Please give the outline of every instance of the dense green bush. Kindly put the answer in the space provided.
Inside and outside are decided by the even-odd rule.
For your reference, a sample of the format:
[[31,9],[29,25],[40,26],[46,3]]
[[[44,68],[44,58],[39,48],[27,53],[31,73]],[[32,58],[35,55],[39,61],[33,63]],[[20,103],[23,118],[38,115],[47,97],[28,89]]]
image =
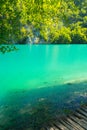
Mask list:
[[64,27],[58,31],[58,34],[55,38],[53,42],[54,43],[58,44],[62,44],[67,43],[65,44],[70,43],[71,43],[71,40],[70,33],[71,35],[70,28],[66,28]]
[[72,31],[71,35],[72,41],[72,43],[78,43],[82,44],[83,43],[87,43],[87,28],[81,28],[80,26],[76,28]]

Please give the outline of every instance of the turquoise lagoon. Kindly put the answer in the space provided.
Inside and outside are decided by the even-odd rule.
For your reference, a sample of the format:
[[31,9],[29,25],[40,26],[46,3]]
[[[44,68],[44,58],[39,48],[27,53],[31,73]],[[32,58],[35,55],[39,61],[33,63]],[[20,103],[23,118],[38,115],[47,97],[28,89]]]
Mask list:
[[0,91],[6,90],[19,89],[27,89],[40,88],[44,87],[53,86],[66,83],[66,82],[71,81],[71,82],[82,79],[86,79],[87,73],[87,45],[58,45],[60,46],[54,45],[26,45],[24,46],[17,46],[18,49],[19,47],[19,51],[15,52],[8,53],[4,54],[0,54],[0,85],[1,83]]
[[33,91],[37,89],[39,90],[41,88],[55,87],[61,85],[65,85],[68,83],[78,82],[83,81],[87,79],[87,45],[34,45],[30,44],[32,45],[24,45],[26,46],[20,45],[16,47],[19,49],[19,50],[15,52],[6,53],[4,54],[0,54],[0,97],[5,96],[9,91],[24,90],[29,90],[33,89]]
[[[58,113],[62,110],[64,110],[68,109],[73,110],[73,108],[77,108],[85,103],[86,103],[87,97],[87,45],[35,45],[29,44],[31,45],[17,45],[18,51],[7,53],[4,54],[0,53],[0,109],[1,113],[0,114],[3,113],[3,116],[0,116],[1,122],[0,120],[0,125],[1,129],[0,130],[4,130],[6,128],[12,128],[12,125],[6,126],[4,125],[9,122],[10,122],[9,115],[9,114],[6,113],[10,113],[10,114],[10,118],[14,118],[14,113],[11,113],[14,109],[17,112],[21,111],[25,113],[30,109],[30,106],[35,106],[35,104],[47,101],[51,104],[49,109],[55,112],[56,110]],[[3,124],[4,116],[9,120]],[[14,126],[16,130],[19,129]]]

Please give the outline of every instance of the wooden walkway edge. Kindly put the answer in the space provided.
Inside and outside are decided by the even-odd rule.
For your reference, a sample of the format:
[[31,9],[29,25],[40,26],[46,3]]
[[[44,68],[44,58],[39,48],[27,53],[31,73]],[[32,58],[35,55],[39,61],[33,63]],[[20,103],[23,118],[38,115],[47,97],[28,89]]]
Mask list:
[[59,119],[52,123],[48,126],[47,125],[44,129],[43,127],[43,130],[87,130],[87,106],[83,106],[85,107],[82,107],[75,111],[74,113],[63,118]]

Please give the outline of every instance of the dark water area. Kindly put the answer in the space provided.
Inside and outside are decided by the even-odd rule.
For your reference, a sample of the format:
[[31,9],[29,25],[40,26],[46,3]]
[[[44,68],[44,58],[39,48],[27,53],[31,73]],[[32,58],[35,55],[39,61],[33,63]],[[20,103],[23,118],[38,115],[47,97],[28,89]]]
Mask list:
[[[50,122],[56,119],[61,117],[74,112],[75,110],[83,105],[87,104],[87,81],[83,81],[79,83],[68,83],[63,85],[50,87],[46,88],[42,88],[31,90],[17,90],[8,92],[6,96],[3,99],[3,100],[0,105],[0,130],[38,130],[45,125]],[[68,90],[68,94],[67,92]]]

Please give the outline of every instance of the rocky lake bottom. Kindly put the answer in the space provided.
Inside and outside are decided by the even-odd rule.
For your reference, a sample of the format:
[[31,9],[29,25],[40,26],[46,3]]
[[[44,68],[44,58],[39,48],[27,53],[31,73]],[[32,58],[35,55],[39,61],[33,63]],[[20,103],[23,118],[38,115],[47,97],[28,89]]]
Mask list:
[[62,85],[50,87],[41,88],[28,90],[24,89],[20,89],[18,90],[16,89],[8,92],[0,101],[0,130],[41,130],[42,127],[53,120],[62,116],[64,116],[73,112],[81,106],[87,104],[87,81],[81,81],[83,82],[71,83],[67,83]]

